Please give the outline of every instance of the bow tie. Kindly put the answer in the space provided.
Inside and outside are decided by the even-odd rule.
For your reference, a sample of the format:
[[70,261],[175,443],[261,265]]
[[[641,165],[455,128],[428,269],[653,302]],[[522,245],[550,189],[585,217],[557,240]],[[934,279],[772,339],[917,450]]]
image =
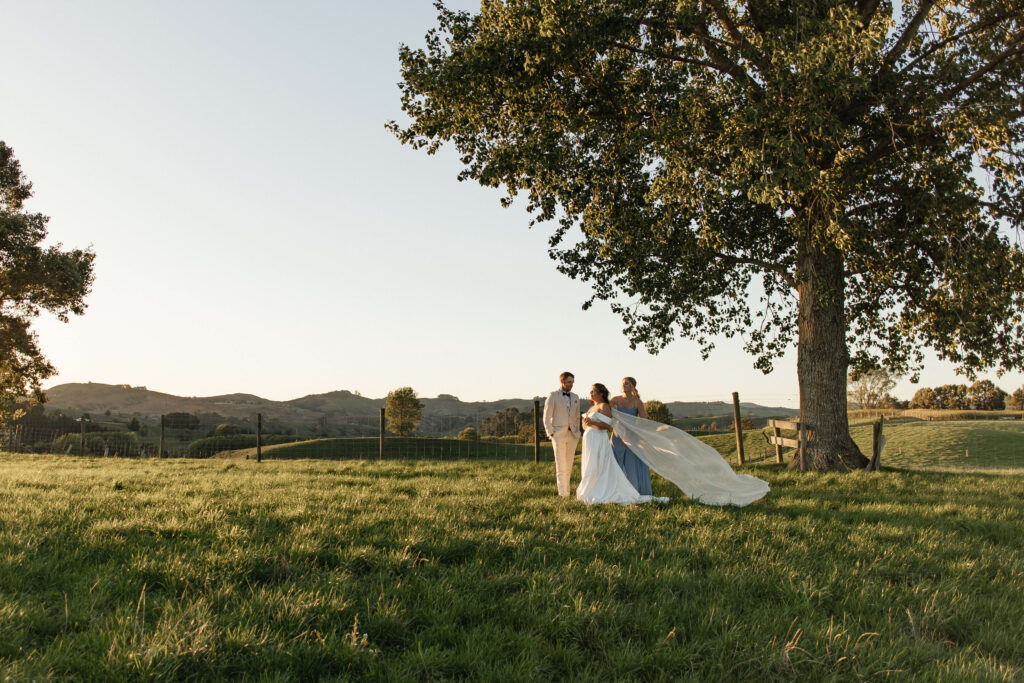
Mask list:
[[564,391],[562,392],[565,397],[569,397],[571,393],[567,392]]

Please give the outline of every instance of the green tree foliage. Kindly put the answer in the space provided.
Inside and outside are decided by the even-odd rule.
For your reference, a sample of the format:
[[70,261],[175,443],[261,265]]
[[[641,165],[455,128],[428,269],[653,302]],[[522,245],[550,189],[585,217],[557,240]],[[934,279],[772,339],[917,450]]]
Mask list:
[[[123,457],[137,455],[139,448],[139,441],[137,435],[131,432],[115,432],[101,432],[87,433],[85,437],[85,454],[94,456],[111,455],[118,455]],[[80,454],[82,438],[80,434],[69,433],[59,437],[54,441],[53,450],[60,453]]]
[[1006,392],[999,388],[991,380],[981,380],[972,384],[968,389],[968,400],[971,408],[975,410],[1003,410],[1005,407]]
[[[40,404],[31,404],[25,403],[20,406],[21,415],[13,421],[13,426],[20,427],[23,433],[39,435],[46,435],[70,433],[81,433],[81,424],[79,420],[66,414],[59,410],[49,412]],[[101,431],[101,427],[90,422],[85,422],[86,431]]]
[[406,436],[415,432],[419,424],[424,406],[420,402],[414,389],[410,387],[402,387],[388,393],[386,399],[385,412],[388,430],[399,436]]
[[227,436],[231,435],[242,434],[247,431],[238,425],[227,423],[222,423],[215,427],[211,436]]
[[[748,418],[741,418],[740,422],[741,430],[743,431],[756,429],[755,425],[752,419]],[[728,430],[735,430],[735,420],[729,423]]]
[[45,401],[40,383],[57,371],[43,355],[38,345],[37,335],[31,330],[31,321],[45,311],[66,322],[70,314],[81,315],[86,309],[85,299],[92,286],[94,254],[91,250],[63,250],[60,243],[44,246],[49,217],[27,211],[23,204],[32,194],[32,185],[22,175],[20,165],[9,146],[0,140],[0,418],[18,417],[20,403],[27,397],[38,403]]
[[849,373],[848,383],[847,400],[858,408],[869,409],[880,407],[880,403],[896,385],[896,381],[887,370],[880,368],[870,368],[865,370],[855,369]]
[[1000,232],[1000,224],[1020,228],[1024,211],[1024,112],[1020,105],[1024,63],[1017,0],[876,2],[871,0],[795,0],[783,3],[731,0],[611,0],[583,5],[571,0],[484,1],[478,14],[439,9],[439,26],[428,33],[424,49],[400,48],[402,104],[409,123],[389,125],[401,141],[432,153],[452,142],[465,167],[459,177],[507,190],[506,204],[522,193],[537,221],[557,221],[550,252],[564,274],[593,283],[593,301],[606,300],[623,319],[630,342],[657,351],[677,336],[697,339],[706,355],[719,335],[742,335],[757,367],[765,371],[796,343],[801,416],[816,429],[816,457],[795,459],[797,467],[846,470],[868,462],[850,439],[845,405],[848,368],[884,367],[892,373],[917,375],[926,346],[968,371],[1020,366],[1024,358],[1024,254]]
[[946,384],[934,388],[935,404],[935,408],[943,410],[965,410],[970,409],[970,403],[967,386],[962,384]]
[[909,404],[909,408],[914,409],[934,409],[938,407],[936,396],[934,390],[928,387],[922,387],[916,391]]
[[179,412],[174,412],[164,415],[164,427],[171,429],[181,429],[194,430],[199,426],[200,422],[198,417],[189,413]]
[[885,394],[877,403],[875,407],[882,409],[904,409],[909,407],[909,401],[901,401],[891,394]]
[[138,418],[133,416],[129,421],[128,426],[128,430],[132,432],[139,432],[141,427],[140,420],[139,422]]
[[[517,435],[518,442],[524,444],[533,444],[535,440],[535,427],[531,419],[530,422],[522,425]],[[541,441],[547,441],[547,435],[542,432]]]
[[1005,403],[1006,409],[1013,410],[1024,410],[1024,387],[1021,387],[1008,396]]
[[470,426],[465,428],[459,432],[457,438],[461,440],[474,441],[479,440],[479,436],[477,431],[474,427]]
[[649,419],[666,424],[672,424],[673,417],[669,409],[663,402],[656,400],[650,400],[643,403]]
[[492,416],[483,419],[479,427],[479,432],[482,437],[491,437],[512,436],[520,434],[524,427],[532,426],[534,417],[532,412],[520,412],[516,407],[509,407],[495,412]]

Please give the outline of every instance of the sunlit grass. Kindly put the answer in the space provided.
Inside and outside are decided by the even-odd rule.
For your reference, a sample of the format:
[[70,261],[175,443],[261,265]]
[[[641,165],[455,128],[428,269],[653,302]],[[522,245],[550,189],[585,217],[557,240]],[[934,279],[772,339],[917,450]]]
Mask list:
[[521,462],[122,460],[0,454],[0,670],[14,678],[252,677],[265,673],[295,680],[331,675],[365,678],[609,679],[635,677],[709,680],[884,677],[888,671],[926,678],[1010,680],[1024,676],[1024,554],[1024,480],[1016,476],[897,472],[844,475],[791,474],[774,465],[752,468],[772,483],[771,495],[745,509],[694,505],[664,481],[655,480],[655,493],[673,497],[668,507],[587,507],[555,496],[552,465]]
[[[925,421],[909,418],[894,418],[884,421],[884,434],[887,440],[881,459],[883,467],[919,470],[944,470],[1009,471],[1024,470],[1024,422],[999,420]],[[776,463],[775,448],[764,440],[763,433],[771,433],[771,429],[744,431],[744,448],[746,459],[756,465]],[[737,465],[735,436],[732,432],[697,437],[713,446],[733,465]],[[851,435],[863,453],[870,458],[873,419],[851,419]],[[786,448],[783,459],[788,462],[794,451]],[[794,432],[783,432],[783,436],[795,436]]]

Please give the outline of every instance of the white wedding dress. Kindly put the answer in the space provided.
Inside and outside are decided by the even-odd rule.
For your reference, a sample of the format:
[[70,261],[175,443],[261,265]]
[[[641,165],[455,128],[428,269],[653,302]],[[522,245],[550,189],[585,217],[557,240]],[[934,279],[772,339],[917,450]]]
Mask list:
[[[680,488],[687,496],[704,504],[745,506],[765,496],[769,491],[768,483],[751,475],[735,473],[717,450],[680,429],[613,409],[611,423],[615,433],[641,461],[654,471]],[[584,467],[586,462],[586,435],[584,435]]]
[[[631,484],[615,459],[608,431],[589,425],[584,432],[582,439],[582,478],[577,491],[577,498],[587,505],[604,504],[620,504],[625,505],[652,502],[668,503],[668,498],[640,494]],[[613,420],[600,413],[596,412],[588,415],[591,420],[614,424]]]

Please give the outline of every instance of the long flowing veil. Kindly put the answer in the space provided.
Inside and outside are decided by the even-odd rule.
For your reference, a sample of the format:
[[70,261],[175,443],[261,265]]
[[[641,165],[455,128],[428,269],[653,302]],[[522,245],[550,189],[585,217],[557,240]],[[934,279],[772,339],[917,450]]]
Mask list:
[[671,426],[631,415],[613,408],[613,432],[652,470],[679,487],[687,496],[704,504],[744,506],[765,496],[769,491],[768,483],[751,475],[735,473],[717,450],[682,430]]

